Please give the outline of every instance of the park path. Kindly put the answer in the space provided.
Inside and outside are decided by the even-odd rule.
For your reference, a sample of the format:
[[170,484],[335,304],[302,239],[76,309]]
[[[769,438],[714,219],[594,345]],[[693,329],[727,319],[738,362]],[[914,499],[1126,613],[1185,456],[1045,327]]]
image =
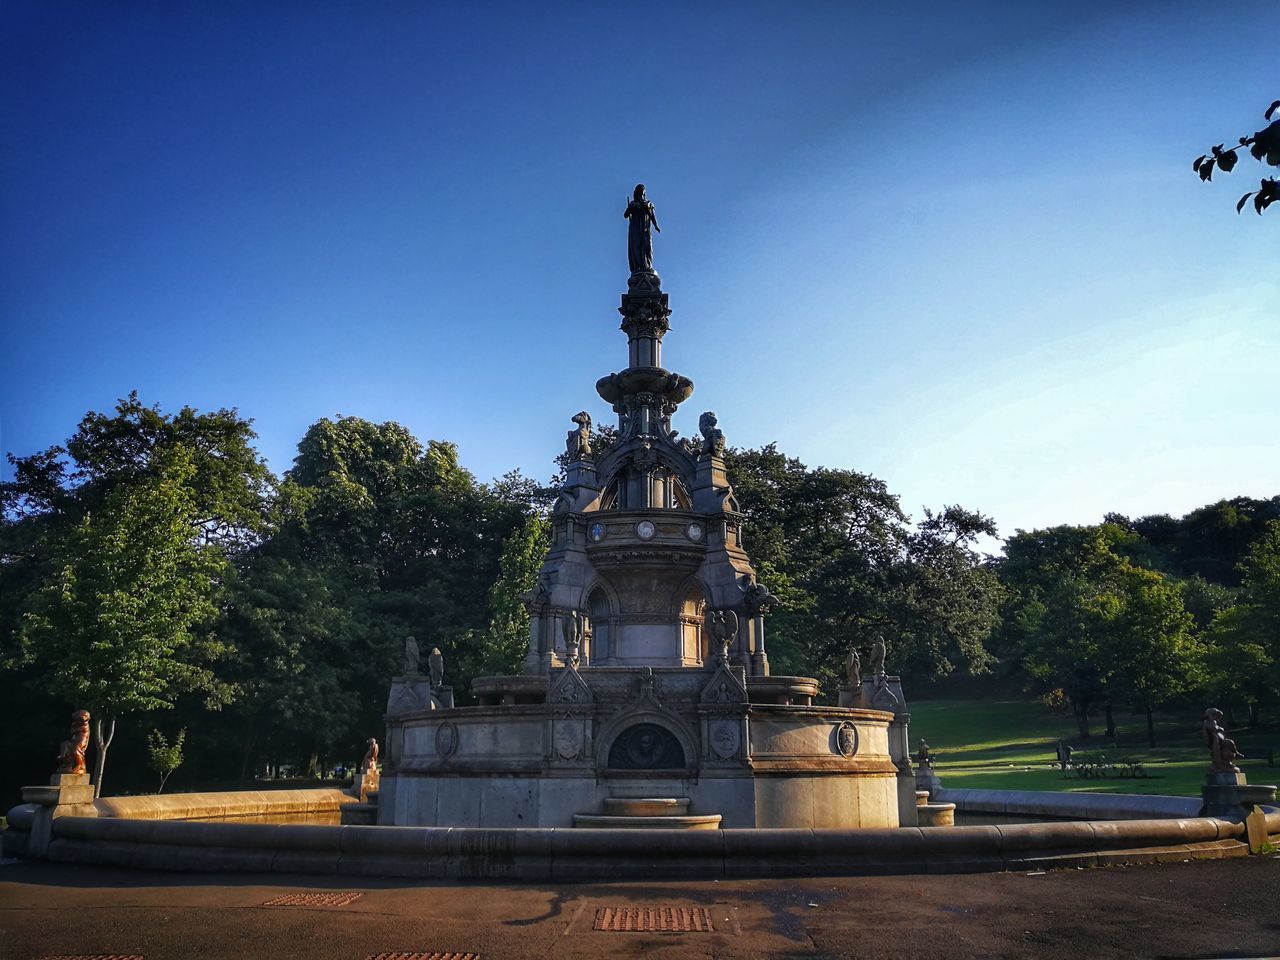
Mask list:
[[[93,867],[10,862],[0,867],[0,959],[111,954],[162,960],[241,958],[360,960],[380,954],[476,954],[485,959],[551,957],[841,957],[872,958],[1023,957],[1280,957],[1280,856],[1041,873],[839,878],[758,881],[624,882],[601,884],[433,884],[377,879],[162,874]],[[301,905],[266,905],[268,900],[304,894]],[[598,924],[658,930],[596,930]],[[656,932],[681,926],[688,932]]]

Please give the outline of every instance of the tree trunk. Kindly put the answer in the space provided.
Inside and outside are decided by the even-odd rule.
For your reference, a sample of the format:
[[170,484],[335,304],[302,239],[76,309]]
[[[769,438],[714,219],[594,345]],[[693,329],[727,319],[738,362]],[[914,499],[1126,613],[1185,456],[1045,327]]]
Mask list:
[[1154,748],[1156,744],[1153,717],[1153,710],[1149,703],[1146,707],[1146,717],[1149,746]]
[[246,781],[249,764],[252,757],[252,749],[257,739],[251,734],[247,734],[245,738],[240,777],[240,788],[244,789]]
[[1260,713],[1259,704],[1255,701],[1247,704],[1248,710],[1248,726],[1255,729],[1260,723]]
[[1113,740],[1116,736],[1116,731],[1111,700],[1105,701],[1105,711],[1106,729],[1105,736]]
[[103,730],[104,719],[103,712],[98,712],[94,724],[94,737],[95,753],[93,781],[95,799],[99,797],[101,793],[106,755],[114,737],[116,726],[115,716],[107,713],[106,718],[107,727],[105,737]]
[[1235,728],[1238,725],[1236,719],[1232,702],[1228,699],[1226,706],[1225,717],[1227,729]]
[[1088,710],[1088,703],[1076,703],[1074,707],[1076,719],[1080,736],[1086,740],[1090,737]]

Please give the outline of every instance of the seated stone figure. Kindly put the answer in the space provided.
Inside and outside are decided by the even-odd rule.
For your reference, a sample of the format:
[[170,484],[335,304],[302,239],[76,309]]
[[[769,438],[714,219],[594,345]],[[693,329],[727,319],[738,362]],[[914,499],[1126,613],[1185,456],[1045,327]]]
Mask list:
[[700,451],[702,455],[723,456],[725,451],[725,438],[723,432],[717,428],[718,421],[714,412],[709,411],[703,413],[699,420],[699,429],[703,436],[704,440]]
[[70,737],[60,744],[58,774],[82,775],[86,773],[86,765],[85,756],[89,739],[89,726],[90,714],[84,710],[73,711]]

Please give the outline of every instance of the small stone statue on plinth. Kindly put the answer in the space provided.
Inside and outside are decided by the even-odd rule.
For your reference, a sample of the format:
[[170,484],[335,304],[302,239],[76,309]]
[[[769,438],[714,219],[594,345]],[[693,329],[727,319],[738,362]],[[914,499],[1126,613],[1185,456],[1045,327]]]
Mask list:
[[58,758],[59,762],[56,773],[60,775],[86,775],[86,752],[89,740],[89,728],[90,714],[84,710],[78,710],[72,713],[70,737],[61,744]]
[[1202,791],[1203,804],[1200,815],[1207,816],[1241,818],[1247,817],[1257,804],[1274,804],[1277,788],[1272,785],[1250,785],[1234,761],[1244,756],[1230,739],[1221,723],[1224,714],[1216,708],[1209,708],[1203,714],[1201,726],[1202,738],[1210,753],[1211,762]]
[[707,618],[711,633],[719,648],[717,659],[720,664],[727,666],[730,660],[732,645],[737,636],[740,624],[737,612],[733,610],[714,610],[709,612]]
[[423,676],[420,649],[415,637],[406,637],[404,648],[405,670],[403,674],[392,679],[386,710],[387,714],[397,714],[454,707],[452,688],[443,686],[443,658],[439,647],[434,647],[427,659],[428,675]]
[[361,763],[359,773],[355,779],[351,793],[358,798],[361,803],[369,803],[369,793],[376,793],[379,789],[380,773],[378,768],[379,746],[375,737],[367,739],[367,750]]
[[582,617],[579,611],[573,610],[568,613],[562,621],[562,632],[566,654],[566,662],[572,668],[576,670],[580,663],[581,641],[584,633]]
[[379,747],[376,738],[371,737],[367,741],[367,750],[361,763],[360,770],[362,774],[372,770],[376,770],[379,753]]
[[431,687],[435,690],[441,689],[443,683],[444,663],[442,653],[439,647],[433,647],[432,651],[428,658],[428,667]]
[[582,411],[571,418],[572,422],[578,425],[575,429],[569,431],[566,442],[568,459],[570,463],[589,459],[593,456],[590,444],[590,435],[592,424],[592,419],[587,411]]
[[918,750],[914,759],[918,767],[932,769],[934,765],[934,757],[926,740],[921,739]]
[[1244,757],[1243,753],[1239,752],[1233,740],[1227,738],[1225,728],[1220,724],[1224,714],[1218,709],[1209,707],[1203,715],[1201,731],[1202,737],[1210,752],[1211,760],[1210,773],[1240,773],[1239,768],[1234,762],[1237,757]]
[[718,421],[715,412],[707,411],[700,416],[699,423],[699,429],[704,439],[699,453],[704,456],[711,456],[722,457],[725,451],[726,443],[723,432],[717,427]]
[[90,714],[83,709],[72,712],[70,736],[60,744],[57,771],[52,776],[48,785],[26,786],[22,787],[22,802],[34,806],[28,831],[15,830],[11,821],[9,830],[4,831],[3,846],[5,856],[17,855],[38,858],[46,857],[52,838],[52,821],[60,816],[97,816],[94,806],[95,789],[86,770],[86,752],[89,740]]
[[862,685],[861,657],[855,645],[850,644],[844,663],[845,683],[839,690],[839,706],[846,707],[855,707],[861,705],[862,693],[861,689]]
[[922,739],[914,757],[915,765],[914,772],[915,786],[916,792],[926,792],[934,798],[941,787],[941,782],[934,770],[934,764],[935,758],[927,742]]
[[870,659],[870,674],[878,681],[885,676],[885,661],[887,653],[886,645],[882,636],[877,634],[871,648]]

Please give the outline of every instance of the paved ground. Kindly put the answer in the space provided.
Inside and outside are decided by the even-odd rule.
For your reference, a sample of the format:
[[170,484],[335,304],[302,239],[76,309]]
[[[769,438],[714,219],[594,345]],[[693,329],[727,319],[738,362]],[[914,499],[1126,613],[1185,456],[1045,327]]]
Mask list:
[[[141,954],[146,960],[236,958],[355,960],[390,951],[451,951],[479,953],[485,958],[634,956],[683,957],[923,957],[1202,958],[1280,956],[1280,855],[1234,860],[1050,872],[1042,875],[998,874],[797,880],[541,885],[461,885],[331,878],[158,874],[106,868],[8,862],[0,867],[0,959],[13,960],[76,954]],[[715,930],[689,933],[597,932],[592,927],[600,908],[643,904],[707,908]],[[363,896],[346,906],[264,906],[269,898],[304,891],[361,891]]]

